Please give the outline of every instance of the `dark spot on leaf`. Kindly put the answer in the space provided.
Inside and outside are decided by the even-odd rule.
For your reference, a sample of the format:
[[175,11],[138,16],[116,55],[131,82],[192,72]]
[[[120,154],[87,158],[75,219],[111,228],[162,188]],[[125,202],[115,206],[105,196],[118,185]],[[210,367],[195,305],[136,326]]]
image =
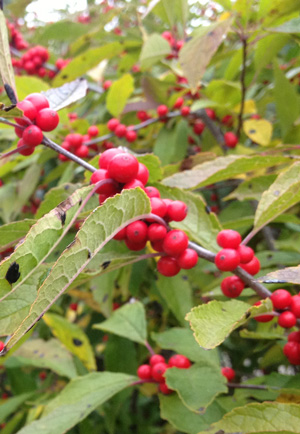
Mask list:
[[73,339],[73,344],[76,346],[81,346],[83,343],[81,340],[74,338]]
[[63,188],[66,190],[69,190],[69,185],[67,185]]
[[79,203],[79,205],[80,207],[82,203],[82,199],[80,199],[78,203]]
[[268,260],[271,260],[273,257],[272,253],[271,255],[270,253],[267,257]]
[[88,250],[88,256],[87,256],[89,260],[92,256],[92,254],[90,250]]
[[245,317],[247,319],[251,316],[250,312],[246,312]]
[[182,279],[185,281],[188,280],[188,276],[184,275],[183,277],[182,275]]
[[11,284],[16,283],[20,276],[19,267],[19,266],[20,265],[15,262],[13,262],[8,269],[8,270],[5,276],[5,279]]
[[110,265],[111,261],[106,261],[104,263],[103,261],[102,267],[104,271],[109,265]]
[[226,309],[222,308],[221,310],[224,312],[226,312]]
[[62,79],[67,79],[68,77],[67,73],[66,75],[65,73],[62,77]]
[[251,189],[252,188],[252,184],[251,183],[247,186]]
[[91,404],[87,404],[87,408],[91,408],[93,406]]
[[108,297],[108,294],[105,294],[102,301],[103,301],[103,303],[107,301]]
[[250,134],[255,134],[256,132],[256,130],[254,129],[252,129],[250,130],[249,131]]
[[206,204],[205,209],[206,213],[209,214],[211,213],[211,210],[209,206],[207,205]]
[[63,226],[64,226],[66,218],[66,214],[67,213],[63,212],[60,214],[60,218]]

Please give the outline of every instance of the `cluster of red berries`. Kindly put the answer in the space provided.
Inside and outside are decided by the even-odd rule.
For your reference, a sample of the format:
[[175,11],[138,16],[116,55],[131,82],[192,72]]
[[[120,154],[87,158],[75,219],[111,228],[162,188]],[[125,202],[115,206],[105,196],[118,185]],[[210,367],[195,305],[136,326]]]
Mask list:
[[56,111],[49,108],[49,103],[47,99],[44,95],[37,93],[29,94],[23,101],[17,103],[18,108],[23,111],[23,117],[14,119],[21,127],[15,127],[15,133],[20,139],[17,145],[18,148],[26,146],[24,149],[20,149],[19,153],[26,156],[30,155],[34,152],[34,148],[42,142],[43,138],[43,132],[49,132],[55,129],[59,122],[59,117]]
[[28,43],[24,40],[22,35],[13,23],[7,22],[7,26],[10,33],[10,45],[14,48],[21,51],[28,48]]
[[47,71],[43,65],[49,58],[49,53],[46,47],[40,46],[35,46],[24,53],[20,59],[13,59],[12,62],[14,67],[20,70],[25,70],[28,75],[36,75],[40,77],[45,77]]
[[130,143],[134,142],[137,138],[137,134],[136,131],[134,131],[132,126],[127,127],[123,124],[117,119],[113,118],[108,121],[107,125],[108,129],[112,132],[119,138],[124,138]]
[[149,364],[144,364],[138,367],[137,373],[138,377],[145,382],[155,382],[159,383],[159,391],[165,394],[169,394],[173,392],[167,385],[164,376],[167,369],[175,367],[181,369],[186,369],[190,368],[191,364],[189,359],[183,355],[178,354],[171,356],[167,364],[165,359],[162,355],[156,354],[150,357]]
[[180,51],[184,44],[184,41],[182,40],[177,40],[175,39],[170,31],[164,31],[161,36],[168,42],[172,50],[172,53],[167,56],[167,59],[177,58],[178,56],[179,51]]
[[[151,212],[156,215],[165,220],[165,223],[172,221],[181,221],[187,216],[187,207],[185,203],[177,200],[173,201],[169,199],[161,199],[159,191],[155,187],[149,186],[145,187],[148,181],[149,176],[149,172],[146,166],[138,161],[136,157],[117,148],[112,148],[104,152],[100,155],[99,164],[100,169],[94,172],[91,177],[91,183],[95,184],[101,181],[105,181],[97,190],[99,197],[99,203],[101,204],[109,197],[111,197],[125,189],[130,189],[138,187],[144,190],[150,199],[151,205]],[[193,250],[188,248],[189,238],[182,230],[173,230],[167,231],[167,225],[162,224],[149,220],[141,220],[130,224],[118,232],[114,238],[117,240],[124,240],[129,249],[135,251],[139,251],[145,248],[147,241],[150,241],[153,249],[163,255],[157,262],[157,268],[160,273],[169,277],[174,276],[179,273],[180,269],[189,269],[194,267],[198,260],[197,253]]]
[[[219,246],[224,248],[218,252],[215,258],[215,264],[220,271],[232,271],[239,266],[252,275],[254,275],[258,273],[260,269],[260,262],[254,254],[254,251],[250,247],[240,244],[242,240],[240,234],[233,230],[227,229],[229,230],[222,230],[217,236],[217,242]],[[224,279],[221,284],[221,289],[224,295],[231,298],[235,298],[239,296],[243,290],[245,286],[244,282],[237,276],[229,276]]]
[[[88,157],[89,153],[89,147],[84,144],[99,134],[99,128],[95,125],[93,125],[88,128],[87,134],[83,135],[79,133],[72,133],[67,135],[64,140],[61,146],[64,149],[74,154],[80,158],[84,158]],[[59,159],[62,161],[68,161],[69,159],[65,156],[63,154],[59,154]],[[92,145],[91,148],[94,149]]]

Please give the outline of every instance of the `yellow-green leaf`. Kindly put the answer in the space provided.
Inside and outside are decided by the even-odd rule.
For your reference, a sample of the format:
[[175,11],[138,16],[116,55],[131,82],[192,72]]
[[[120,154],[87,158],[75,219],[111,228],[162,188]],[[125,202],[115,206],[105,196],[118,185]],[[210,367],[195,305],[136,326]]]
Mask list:
[[129,74],[125,74],[119,79],[115,81],[109,89],[106,101],[106,105],[108,110],[113,116],[118,117],[122,113],[125,106],[134,89],[134,81],[133,77]]
[[260,145],[264,146],[268,146],[271,140],[273,128],[272,124],[268,121],[264,119],[258,119],[260,120],[253,119],[248,120],[244,121],[243,126],[245,134],[254,142]]
[[159,35],[154,32],[145,42],[142,48],[140,57],[141,67],[146,70],[156,63],[161,60],[169,54],[170,54],[171,50],[169,43],[165,39]]

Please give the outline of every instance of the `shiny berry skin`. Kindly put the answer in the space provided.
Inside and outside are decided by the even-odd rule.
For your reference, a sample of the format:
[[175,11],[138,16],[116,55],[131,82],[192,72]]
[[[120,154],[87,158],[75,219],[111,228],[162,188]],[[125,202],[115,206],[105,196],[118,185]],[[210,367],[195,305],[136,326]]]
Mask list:
[[41,130],[38,126],[34,125],[30,125],[24,130],[22,138],[25,144],[29,146],[36,146],[40,144],[42,142],[43,138],[43,134]]
[[2,352],[3,348],[4,350],[5,345],[3,341],[0,341],[0,352]]
[[191,363],[189,359],[183,355],[177,354],[175,355],[174,355],[170,358],[168,363],[169,367],[176,367],[180,369],[188,369],[191,365]]
[[240,262],[243,264],[250,262],[253,258],[254,256],[254,252],[252,248],[241,244],[237,249],[238,254],[239,252],[240,258]]
[[[112,179],[110,177],[107,170],[103,169],[99,169],[94,172],[93,173],[91,177],[91,182],[92,184],[96,184],[100,181],[108,180]],[[116,188],[115,183],[111,181],[103,184],[95,191],[99,194],[106,194],[111,195],[109,194],[114,194],[117,192]]]
[[120,241],[125,239],[126,237],[126,228],[121,229],[118,233],[117,231],[117,233],[113,238],[113,239],[118,240]]
[[239,246],[242,240],[241,235],[236,231],[230,229],[226,229],[221,231],[220,231],[217,236],[217,242],[220,247],[224,248],[233,249],[237,249]]
[[180,272],[180,268],[175,258],[168,256],[163,256],[165,257],[161,257],[157,263],[157,269],[159,273],[167,277],[171,277],[176,275]]
[[157,107],[157,113],[159,117],[163,117],[167,115],[168,113],[168,107],[165,105],[161,105]]
[[107,124],[108,129],[113,132],[120,123],[118,119],[114,118],[113,118],[109,120]]
[[76,149],[76,155],[81,158],[87,158],[89,153],[89,148],[87,146],[83,145],[80,146],[80,147]]
[[66,136],[65,140],[69,143],[71,147],[76,149],[80,147],[82,145],[83,141],[83,137],[81,134],[77,133],[73,133]]
[[193,130],[195,134],[200,135],[202,134],[205,128],[205,124],[200,120],[197,120],[194,124]]
[[15,126],[14,130],[17,136],[17,137],[22,138],[23,132],[24,130],[20,128],[16,127]]
[[147,167],[142,163],[139,163],[138,172],[136,178],[136,179],[140,180],[143,184],[144,185],[146,185],[148,181],[149,177],[149,171]]
[[47,132],[52,131],[56,128],[59,123],[59,117],[56,111],[49,108],[48,108],[40,110],[37,114],[36,119],[36,124],[42,131],[46,131]]
[[144,190],[144,184],[143,186],[142,182],[137,179],[133,179],[125,184],[124,185],[122,189],[122,190],[127,189],[131,189],[139,187],[140,188]]
[[152,367],[158,363],[165,363],[165,359],[162,355],[156,354],[155,354],[151,356],[149,361],[151,366],[152,366]]
[[123,154],[118,154],[113,157],[108,166],[108,172],[111,178],[121,183],[126,183],[130,181],[135,178],[138,172],[138,163],[137,159],[133,155],[126,153],[121,153]]
[[[266,314],[262,314],[253,318],[258,322],[262,322],[263,323],[271,321],[274,317],[274,315]],[[257,301],[259,302],[254,303],[254,306],[258,306],[261,305],[261,301]]]
[[[158,252],[162,253],[163,251],[163,238],[162,240],[152,241],[151,240],[151,245],[152,249],[156,251],[157,252]],[[176,260],[176,263],[178,266],[177,262]]]
[[281,327],[286,328],[290,328],[295,326],[296,324],[297,319],[295,315],[292,312],[288,311],[284,311],[286,312],[281,313],[278,318],[278,323]]
[[249,262],[245,264],[241,264],[241,268],[242,268],[250,274],[253,275],[257,274],[260,270],[260,263],[258,259],[254,256],[252,260]]
[[146,245],[146,240],[142,242],[136,243],[137,242],[133,242],[126,238],[125,241],[125,243],[129,250],[134,251],[139,251],[144,249]]
[[162,362],[160,363],[158,363],[153,366],[151,371],[152,377],[155,380],[159,382],[163,382],[164,380],[164,374],[168,368],[168,366],[166,363]]
[[184,103],[184,99],[181,97],[179,97],[175,102],[174,107],[173,105],[174,109],[178,109],[181,108]]
[[171,220],[176,221],[178,222],[183,220],[186,216],[188,211],[188,207],[187,206],[184,202],[177,200],[176,201],[172,201],[168,206],[167,211],[167,217]]
[[125,136],[127,132],[127,129],[125,125],[121,124],[120,124],[115,128],[114,132],[117,137],[121,138]]
[[93,125],[89,127],[88,130],[88,136],[91,137],[95,137],[99,134],[99,130],[97,126]]
[[165,382],[161,382],[160,384],[159,382],[159,391],[165,395],[167,395],[173,393],[173,390],[169,388]]
[[153,197],[160,198],[160,193],[158,189],[152,186],[148,186],[150,187],[145,187],[145,191],[148,197],[151,198],[155,198]]
[[137,376],[142,380],[148,380],[152,379],[151,370],[152,372],[151,366],[146,364],[139,366],[138,370],[137,371]]
[[295,332],[291,332],[288,336],[288,341],[291,342],[296,342],[300,343],[300,331],[293,331]]
[[234,133],[230,132],[226,132],[224,135],[224,137],[225,145],[230,148],[235,148],[238,142],[238,138]]
[[240,259],[238,253],[233,249],[223,249],[217,253],[215,259],[215,264],[219,270],[224,271],[231,271],[235,269],[240,263]]
[[128,225],[126,229],[126,236],[129,241],[136,243],[140,243],[146,241],[148,237],[147,238],[148,232],[148,227],[146,223],[142,221],[137,221]]
[[231,298],[235,298],[239,296],[242,292],[245,286],[244,282],[238,277],[236,276],[231,276],[224,278],[221,284],[221,289],[222,291],[225,296]]
[[99,168],[103,169],[107,169],[110,162],[113,158],[116,155],[124,153],[124,152],[119,149],[115,148],[112,148],[105,151],[100,155],[99,162]]
[[130,143],[134,142],[137,138],[138,137],[136,131],[132,130],[127,130],[125,136],[126,140]]
[[210,119],[214,120],[216,119],[216,115],[214,110],[209,108],[208,108],[206,109],[205,110],[207,115]]
[[228,367],[223,367],[222,369],[221,367],[221,372],[224,377],[226,377],[227,381],[230,382],[235,379],[235,372],[232,368]]
[[286,308],[290,306],[292,301],[292,297],[291,294],[287,291],[283,289],[279,289],[274,291],[270,297],[271,300],[275,309],[277,309],[281,310]]
[[71,303],[69,306],[70,309],[74,311],[77,311],[78,307],[78,304],[76,303]]
[[24,156],[28,156],[32,154],[34,151],[34,147],[27,145],[26,145],[22,139],[20,139],[17,144],[17,148],[19,148],[25,145],[26,147],[26,148],[18,150],[19,153]]
[[183,269],[190,269],[196,266],[196,265],[198,261],[198,256],[196,252],[192,249],[187,248],[187,249],[182,252],[177,258],[178,265]]
[[298,295],[292,297],[291,306],[291,310],[296,317],[296,318],[300,318],[300,296]]
[[147,112],[145,111],[138,111],[137,114],[136,113],[138,119],[142,122],[143,122],[149,119],[149,116]]
[[37,111],[39,111],[46,108],[49,108],[49,104],[48,99],[42,94],[38,93],[34,93],[29,95],[24,99],[30,101],[35,107]]
[[189,240],[188,237],[183,231],[174,229],[176,230],[173,230],[169,231],[164,239],[163,246],[163,250],[170,256],[177,256],[184,252],[187,249]]
[[165,237],[167,233],[167,231],[166,227],[162,225],[157,223],[152,223],[148,228],[148,239],[151,241],[156,241],[163,240]]
[[190,107],[186,106],[185,106],[181,108],[181,115],[184,117],[188,116],[190,113]]
[[[17,108],[18,108],[23,111],[23,116],[27,117],[30,121],[34,121],[37,115],[37,111],[35,107],[31,102],[27,100],[24,100],[17,103]],[[28,125],[28,122],[21,118],[17,118],[15,119],[18,124],[24,126]]]
[[150,197],[151,210],[151,214],[152,213],[159,216],[163,218],[166,214],[167,210],[167,207],[163,200],[156,197]]
[[288,359],[290,363],[296,365],[300,364],[300,344],[297,342],[289,342],[284,346],[283,351],[283,352]]

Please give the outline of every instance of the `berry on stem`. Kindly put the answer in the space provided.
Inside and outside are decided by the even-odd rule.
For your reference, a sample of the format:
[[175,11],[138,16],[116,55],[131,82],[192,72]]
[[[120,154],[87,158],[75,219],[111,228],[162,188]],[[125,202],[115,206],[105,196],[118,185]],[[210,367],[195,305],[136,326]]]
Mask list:
[[29,146],[36,146],[40,144],[42,142],[43,138],[43,134],[41,130],[38,126],[34,125],[30,125],[25,129],[23,133],[22,138],[25,144]]
[[290,293],[287,291],[283,289],[276,289],[272,294],[270,298],[272,302],[275,309],[284,309],[290,306],[292,301],[292,297]]
[[224,248],[233,249],[237,249],[239,246],[242,240],[241,235],[236,231],[230,229],[226,229],[221,231],[220,231],[217,236],[217,242],[220,247]]
[[59,122],[59,117],[56,111],[49,108],[46,108],[41,110],[37,113],[36,120],[36,125],[43,131],[50,132],[48,131],[53,131],[57,126]]
[[222,369],[221,367],[221,372],[224,377],[226,377],[227,381],[230,382],[233,380],[234,380],[236,374],[235,373],[235,372],[232,368],[228,367],[223,367]]
[[157,354],[155,354],[151,356],[149,361],[151,366],[153,366],[157,364],[158,363],[165,363],[165,358],[161,355]]
[[215,260],[215,264],[219,270],[224,271],[233,271],[240,263],[240,259],[239,255],[236,250],[226,248],[228,249],[223,249],[216,254]]
[[286,328],[290,328],[295,326],[297,321],[296,317],[293,313],[289,311],[285,311],[280,314],[278,318],[278,323],[281,327]]
[[169,367],[176,367],[180,369],[188,369],[191,365],[191,363],[189,359],[183,355],[179,354],[175,354],[177,355],[174,355],[170,358],[168,363]]
[[111,178],[121,183],[126,183],[130,181],[135,178],[138,172],[138,168],[139,168],[137,159],[133,155],[126,153],[122,153],[114,156],[110,162],[108,166],[108,172]]
[[153,379],[159,382],[163,382],[164,380],[164,374],[168,368],[168,366],[166,363],[162,362],[158,363],[156,363],[152,368],[151,374]]
[[152,370],[150,365],[145,364],[138,367],[137,373],[138,377],[142,380],[151,380],[152,378],[152,376],[151,372]]
[[187,248],[187,249],[182,252],[177,258],[178,265],[183,269],[190,269],[196,266],[196,265],[198,261],[198,256],[195,250]]
[[233,298],[235,298],[239,296],[242,292],[245,286],[244,282],[238,277],[236,276],[229,276],[224,279],[223,280],[221,284],[221,289],[223,293],[226,297]]
[[168,256],[162,256],[157,263],[157,269],[159,273],[165,276],[170,277],[174,276],[178,274],[180,270],[180,267],[177,262],[175,258]]
[[188,237],[183,231],[174,229],[176,230],[173,230],[169,231],[164,239],[163,246],[163,250],[170,256],[177,256],[184,252],[187,248],[188,246]]

